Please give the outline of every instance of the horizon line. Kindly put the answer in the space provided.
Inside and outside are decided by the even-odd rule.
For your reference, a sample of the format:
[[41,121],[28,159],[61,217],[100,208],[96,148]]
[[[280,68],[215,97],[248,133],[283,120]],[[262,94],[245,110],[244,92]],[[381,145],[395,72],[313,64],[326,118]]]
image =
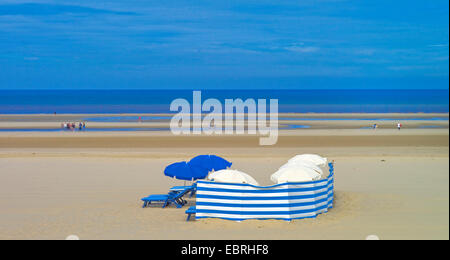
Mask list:
[[203,91],[226,90],[249,90],[247,91],[256,90],[271,90],[275,91],[280,90],[305,90],[309,91],[313,90],[320,91],[353,90],[409,90],[425,90],[432,91],[441,90],[445,90],[449,91],[449,88],[322,88],[286,88],[252,88],[248,89],[236,88],[131,88],[127,89],[123,88],[101,88],[97,89],[91,88],[84,88],[78,89],[74,88],[60,89],[40,88],[34,89],[30,88],[10,89],[1,89],[0,87],[0,91],[39,91],[43,90],[48,91],[108,91],[112,90],[129,91],[137,90],[140,91],[144,90],[153,91],[162,91],[160,90],[169,91]]

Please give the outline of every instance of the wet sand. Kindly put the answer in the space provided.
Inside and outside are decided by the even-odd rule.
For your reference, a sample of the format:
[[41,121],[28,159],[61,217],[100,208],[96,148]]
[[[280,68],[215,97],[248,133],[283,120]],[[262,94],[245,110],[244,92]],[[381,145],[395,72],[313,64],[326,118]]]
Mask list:
[[[128,133],[102,134],[89,134],[91,133],[54,135],[44,134],[39,136],[11,134],[0,134],[0,148],[7,148],[97,148],[197,148],[201,147],[206,148],[222,147],[224,148],[255,147],[259,145],[260,136],[175,136],[159,134],[140,134]],[[286,133],[281,133],[276,144],[270,147],[261,147],[261,149],[270,149],[286,147],[363,147],[367,146],[374,147],[394,147],[398,146],[405,147],[425,146],[442,147],[448,146],[449,138],[445,130],[434,130],[438,133],[432,134],[422,134],[430,131],[423,130],[416,133],[402,133],[408,131],[406,130],[400,133],[393,131],[391,135],[383,134],[380,130],[372,135],[366,134],[363,130],[359,131],[359,136],[356,130],[352,135],[331,135],[333,130],[324,131],[321,133],[316,133],[312,130],[306,133],[299,130],[297,135]],[[325,134],[330,131],[330,135]]]

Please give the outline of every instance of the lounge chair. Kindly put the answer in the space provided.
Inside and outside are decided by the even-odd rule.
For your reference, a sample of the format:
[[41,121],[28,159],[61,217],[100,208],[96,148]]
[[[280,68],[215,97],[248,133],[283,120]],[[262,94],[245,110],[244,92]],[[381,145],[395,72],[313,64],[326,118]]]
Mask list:
[[196,207],[194,206],[192,206],[188,209],[187,209],[185,213],[188,214],[186,222],[187,221],[189,221],[191,217],[191,215],[196,213]]
[[163,208],[164,208],[172,203],[174,203],[175,204],[177,208],[181,208],[183,206],[187,203],[187,201],[183,199],[183,196],[190,192],[192,193],[193,186],[189,186],[189,187],[179,192],[178,192],[173,191],[168,193],[170,194],[151,195],[147,197],[140,199],[144,202],[143,207],[144,208],[148,206],[153,202],[162,202],[163,204]]
[[170,192],[181,192],[185,190],[186,189],[192,189],[192,191],[191,191],[189,196],[190,198],[195,195],[196,191],[196,184],[194,184],[190,186],[175,186],[171,188],[170,187]]

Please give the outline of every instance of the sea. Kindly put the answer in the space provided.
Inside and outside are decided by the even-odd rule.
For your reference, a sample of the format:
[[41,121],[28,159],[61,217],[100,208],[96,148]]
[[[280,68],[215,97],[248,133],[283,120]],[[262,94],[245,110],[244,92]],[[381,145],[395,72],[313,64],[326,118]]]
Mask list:
[[[224,103],[226,99],[265,99],[278,99],[279,113],[416,113],[420,112],[427,113],[449,113],[449,90],[357,90],[353,89],[331,90],[299,90],[275,89],[249,90],[227,89],[215,90],[199,90],[203,101],[210,98],[214,98]],[[0,114],[106,114],[129,113],[175,113],[169,109],[172,101],[179,98],[185,99],[192,104],[193,96],[193,90],[134,90],[0,90]]]

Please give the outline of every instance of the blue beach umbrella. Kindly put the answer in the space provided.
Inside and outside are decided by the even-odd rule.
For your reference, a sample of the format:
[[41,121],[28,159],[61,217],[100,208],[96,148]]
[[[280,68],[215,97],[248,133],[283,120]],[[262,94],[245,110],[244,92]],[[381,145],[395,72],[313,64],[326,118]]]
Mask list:
[[181,180],[194,181],[192,180],[202,179],[206,178],[209,172],[207,169],[191,165],[185,162],[180,162],[169,165],[165,168],[164,173],[166,176],[174,178]]
[[207,169],[209,172],[213,170],[216,171],[223,170],[228,168],[233,164],[225,159],[215,155],[199,155],[190,160],[188,164],[194,167],[198,167]]

